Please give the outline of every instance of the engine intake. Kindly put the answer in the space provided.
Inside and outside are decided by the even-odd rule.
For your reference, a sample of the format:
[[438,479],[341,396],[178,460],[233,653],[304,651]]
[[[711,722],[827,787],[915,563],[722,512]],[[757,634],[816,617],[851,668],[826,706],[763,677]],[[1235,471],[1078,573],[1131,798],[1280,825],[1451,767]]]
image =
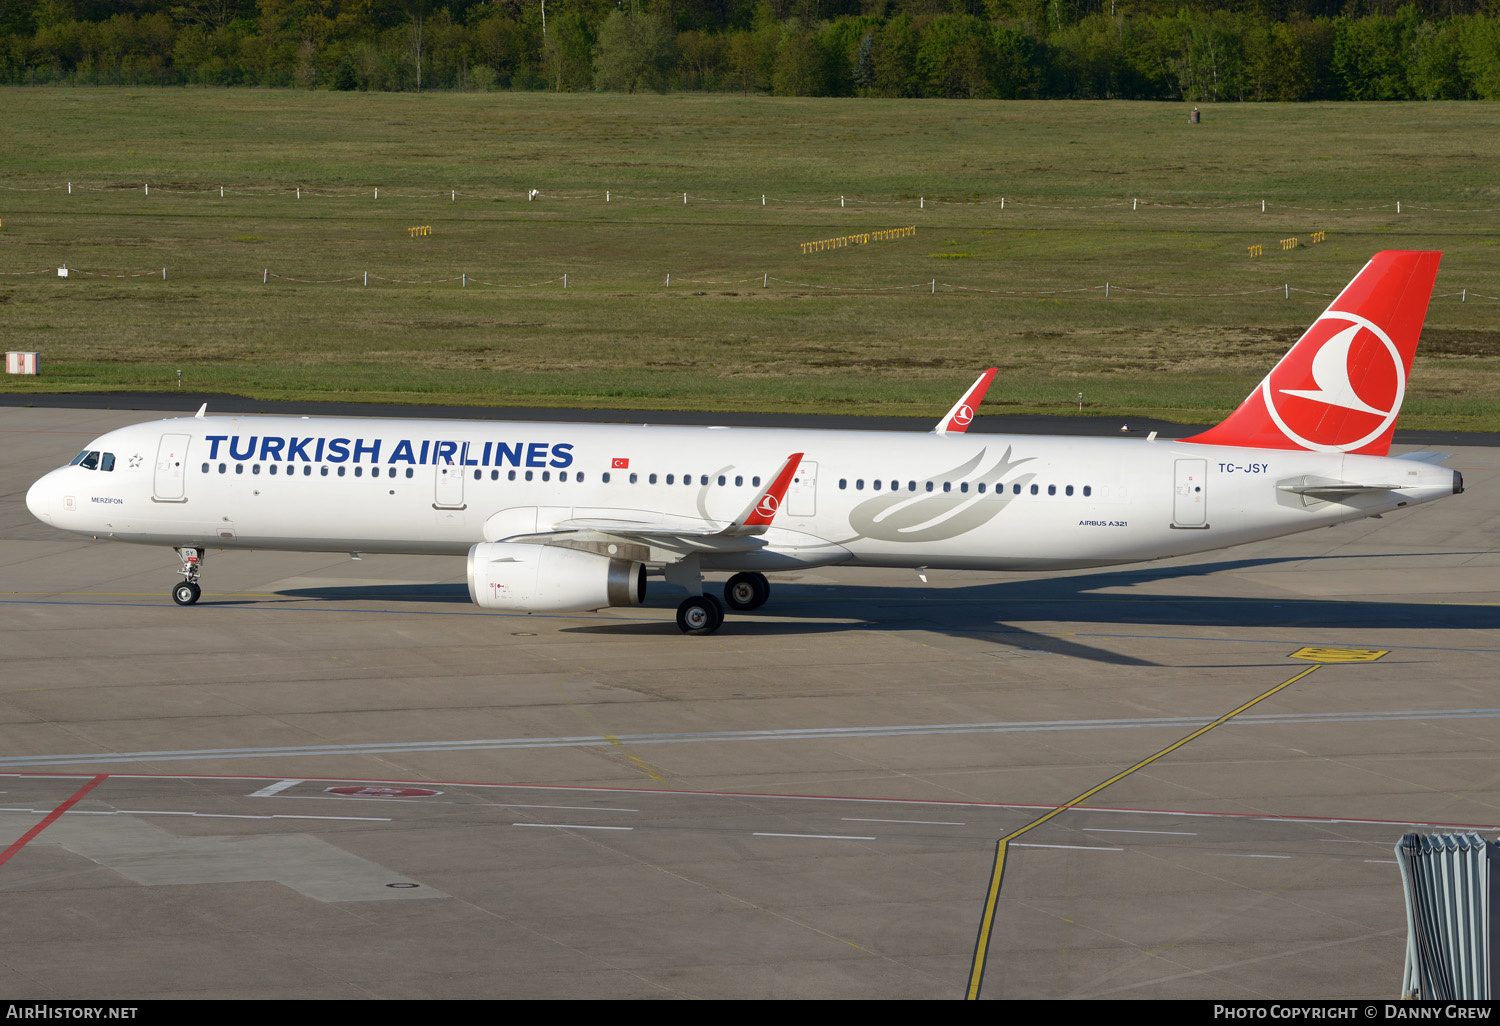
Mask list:
[[613,606],[639,605],[645,598],[646,569],[643,563],[560,546],[499,542],[472,545],[468,558],[468,585],[472,601],[485,609],[536,612],[588,611]]

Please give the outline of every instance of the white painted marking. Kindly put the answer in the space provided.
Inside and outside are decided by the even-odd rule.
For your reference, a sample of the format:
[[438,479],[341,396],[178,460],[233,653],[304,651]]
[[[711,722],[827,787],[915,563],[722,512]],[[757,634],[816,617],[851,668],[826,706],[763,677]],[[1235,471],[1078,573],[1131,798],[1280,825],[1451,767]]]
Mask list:
[[865,822],[920,825],[941,825],[966,826],[965,822],[951,821],[927,821],[892,819],[863,818],[851,817],[842,817],[842,821],[853,822]]
[[622,831],[632,831],[634,827],[564,824],[549,824],[516,822],[511,826],[522,827],[534,827],[564,829],[603,830]]
[[1010,842],[1010,846],[1016,847],[1073,850],[1096,851],[1108,851],[1119,852],[1125,849],[1114,847],[1085,846],[1037,844],[1032,843]]
[[249,797],[270,797],[305,781],[301,779],[287,779],[267,786],[249,795]]
[[[312,816],[285,814],[261,815],[239,814],[223,814],[162,810],[85,810],[69,809],[64,814],[70,816],[118,816],[122,815],[145,816],[183,816],[196,818],[270,820],[286,819],[349,822],[392,822],[389,817]],[[11,812],[47,815],[54,809],[0,808],[0,813]]]
[[833,835],[823,835],[792,833],[755,832],[753,836],[792,838],[825,839],[837,839],[873,841],[877,838],[873,836]]
[[639,809],[591,806],[587,807],[548,805],[537,805],[506,803],[483,803],[486,807],[507,808],[548,809],[571,811],[607,812],[638,813]]
[[[387,801],[405,803],[464,805],[468,807],[530,809],[551,809],[569,811],[608,812],[618,812],[639,813],[640,809],[599,806],[571,806],[491,802],[479,802],[467,803],[450,800],[435,803],[431,798],[416,799],[412,798],[372,797],[359,797],[362,802]],[[283,798],[302,800],[348,801],[347,797],[322,795],[287,795]]]
[[1134,829],[1112,828],[1083,828],[1084,832],[1103,832],[1158,835],[1183,836],[1197,836],[1196,832],[1169,831]]
[[[0,759],[0,766],[15,768],[67,765],[194,760],[204,758],[239,759],[366,754],[553,748],[618,744],[633,745],[743,741],[804,740],[989,733],[1057,732],[1202,726],[1206,721],[1200,717],[1155,717],[1095,720],[937,724],[627,735],[610,738],[599,736],[441,740],[433,741],[227,749],[179,750],[38,755]],[[1500,717],[1500,708],[1292,714],[1252,714],[1236,718],[1239,726],[1350,722],[1490,718]]]
[[1223,857],[1239,857],[1250,858],[1273,859],[1289,859],[1293,856],[1284,855],[1250,854],[1228,853],[1211,853]]

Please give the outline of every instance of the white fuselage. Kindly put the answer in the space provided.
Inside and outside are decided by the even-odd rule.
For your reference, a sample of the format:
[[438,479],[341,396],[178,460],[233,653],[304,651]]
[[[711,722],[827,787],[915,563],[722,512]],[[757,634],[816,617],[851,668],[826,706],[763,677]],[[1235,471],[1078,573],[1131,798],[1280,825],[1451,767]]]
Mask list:
[[[61,529],[132,542],[215,548],[462,554],[477,542],[544,537],[559,523],[593,518],[689,529],[734,521],[791,452],[806,454],[771,528],[752,546],[721,550],[710,536],[695,544],[703,570],[771,571],[830,564],[968,569],[1063,569],[1146,560],[1231,546],[1376,514],[1454,494],[1454,472],[1420,461],[1329,453],[1211,446],[1162,440],[851,431],[282,417],[194,417],[130,426],[90,442],[90,450],[112,455],[113,470],[71,464],[42,477],[27,495],[35,515]],[[1332,498],[1306,494],[1309,481],[1371,487]],[[664,549],[651,543],[647,564],[656,568],[683,556],[682,543]]]

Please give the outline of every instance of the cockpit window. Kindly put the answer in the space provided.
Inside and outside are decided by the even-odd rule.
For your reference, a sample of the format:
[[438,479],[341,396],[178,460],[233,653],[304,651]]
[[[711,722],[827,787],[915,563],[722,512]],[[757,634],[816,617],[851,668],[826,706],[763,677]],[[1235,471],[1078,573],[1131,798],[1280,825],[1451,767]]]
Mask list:
[[86,450],[81,452],[70,462],[69,466],[74,466],[82,464],[85,458],[89,456],[89,451]]
[[102,454],[99,469],[102,471],[108,472],[115,470],[115,454],[106,452]]
[[84,451],[74,460],[72,465],[77,465],[89,470],[95,470],[98,466],[100,455],[100,451]]

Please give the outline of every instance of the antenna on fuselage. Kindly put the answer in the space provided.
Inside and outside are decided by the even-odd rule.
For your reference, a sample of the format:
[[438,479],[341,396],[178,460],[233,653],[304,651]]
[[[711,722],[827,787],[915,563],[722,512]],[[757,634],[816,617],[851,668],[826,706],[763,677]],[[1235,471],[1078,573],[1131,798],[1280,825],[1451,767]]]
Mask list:
[[205,401],[200,407],[195,416],[196,419],[201,419],[205,418],[207,406]]

